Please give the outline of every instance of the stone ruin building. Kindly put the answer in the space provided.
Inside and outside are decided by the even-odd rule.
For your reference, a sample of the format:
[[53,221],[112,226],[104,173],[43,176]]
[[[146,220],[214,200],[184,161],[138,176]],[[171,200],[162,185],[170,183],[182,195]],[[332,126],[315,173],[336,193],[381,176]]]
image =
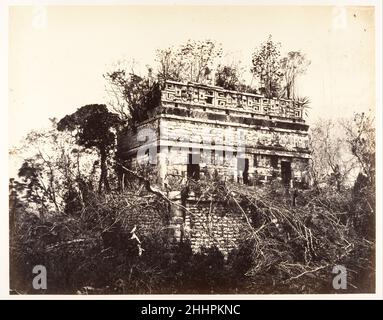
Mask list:
[[170,225],[175,240],[189,238],[194,250],[198,250],[201,246],[209,247],[215,245],[226,254],[234,247],[241,234],[242,216],[228,211],[223,204],[217,204],[212,211],[208,199],[199,199],[191,193],[186,199],[182,199],[178,186],[190,179],[197,180],[216,179],[234,181],[250,186],[256,187],[274,180],[279,181],[288,188],[303,188],[309,183],[307,168],[310,155],[308,136],[308,126],[305,122],[302,107],[297,101],[282,99],[269,99],[262,95],[226,90],[220,87],[193,83],[183,83],[167,80],[158,90],[158,98],[148,100],[150,105],[146,107],[145,117],[136,122],[134,128],[128,128],[119,140],[120,155],[131,168],[149,167],[154,183],[166,190],[174,201],[179,201],[187,210],[177,206],[172,207]]

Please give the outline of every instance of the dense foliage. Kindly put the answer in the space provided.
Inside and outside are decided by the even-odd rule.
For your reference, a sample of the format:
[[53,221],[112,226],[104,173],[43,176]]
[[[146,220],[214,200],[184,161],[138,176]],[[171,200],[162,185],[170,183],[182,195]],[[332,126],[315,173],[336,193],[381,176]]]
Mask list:
[[[369,232],[374,229],[374,221],[368,218],[369,200],[358,201],[347,192],[339,193],[330,189],[322,190],[320,194],[309,190],[299,194],[296,206],[292,206],[291,197],[282,186],[274,185],[269,188],[256,189],[240,185],[220,182],[200,181],[200,187],[210,193],[216,201],[227,201],[228,206],[237,207],[238,213],[246,216],[247,226],[243,231],[246,239],[226,259],[216,247],[202,248],[200,252],[193,253],[187,240],[180,243],[169,242],[167,224],[168,220],[169,204],[163,197],[149,193],[143,189],[137,191],[139,184],[132,182],[132,189],[119,193],[104,195],[94,193],[85,207],[71,216],[53,213],[43,219],[26,211],[16,196],[13,203],[15,214],[15,226],[11,240],[11,288],[20,293],[34,293],[31,284],[33,276],[31,269],[33,265],[44,264],[48,271],[48,293],[209,293],[327,293],[336,292],[332,287],[332,268],[336,265],[345,265],[349,271],[347,292],[370,292],[374,290],[374,234]],[[364,199],[373,199],[373,189],[364,188]]]

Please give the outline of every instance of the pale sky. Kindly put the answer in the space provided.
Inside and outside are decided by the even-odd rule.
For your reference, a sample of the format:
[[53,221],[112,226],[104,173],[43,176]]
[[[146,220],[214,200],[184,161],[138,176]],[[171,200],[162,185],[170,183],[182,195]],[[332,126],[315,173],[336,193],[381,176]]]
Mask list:
[[255,6],[251,7],[199,6],[188,7],[182,6],[143,7],[123,6],[108,7],[100,6],[86,7],[52,6],[48,7],[11,7],[9,19],[9,111],[10,145],[15,145],[30,129],[37,129],[48,124],[48,117],[61,117],[84,105],[94,103],[106,103],[108,99],[104,89],[105,81],[102,76],[120,58],[134,58],[143,65],[153,64],[155,49],[179,44],[191,39],[203,39],[210,38],[222,44],[224,51],[236,53],[250,68],[252,51],[271,34],[274,40],[282,43],[282,53],[300,49],[312,62],[306,74],[300,79],[299,95],[309,97],[312,103],[308,122],[312,122],[319,118],[351,116],[355,112],[367,111],[375,108],[374,12],[372,7],[345,7],[341,8],[327,7],[280,6],[276,7]]

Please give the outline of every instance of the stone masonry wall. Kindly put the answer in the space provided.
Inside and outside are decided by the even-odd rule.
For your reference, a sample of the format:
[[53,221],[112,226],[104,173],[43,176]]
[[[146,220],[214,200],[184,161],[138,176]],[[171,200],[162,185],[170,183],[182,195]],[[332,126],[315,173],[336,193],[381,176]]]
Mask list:
[[197,202],[194,200],[188,200],[186,203],[186,207],[188,211],[185,216],[185,235],[190,239],[192,248],[195,252],[199,251],[201,247],[208,247],[216,246],[223,254],[227,256],[231,250],[237,247],[245,233],[247,226],[243,216],[242,216],[240,212],[231,211],[222,203],[215,203],[212,205],[208,202]]
[[[264,183],[276,179],[287,185],[286,178],[292,186],[303,186],[307,177],[307,165],[310,158],[308,127],[304,119],[304,109],[298,102],[284,99],[267,99],[261,95],[235,92],[216,87],[193,84],[184,84],[168,81],[161,92],[161,101],[149,118],[128,131],[118,139],[122,156],[134,170],[149,170],[152,182],[169,192],[169,198],[181,204],[180,190],[196,167],[188,166],[189,154],[197,155],[200,180],[214,178],[241,182],[253,185],[259,182]],[[169,228],[175,241],[185,238],[190,239],[194,252],[203,247],[217,246],[225,255],[238,246],[248,227],[242,213],[224,204],[205,200],[198,201],[192,196],[182,202],[187,210],[183,210],[181,206],[171,206],[169,217]],[[146,140],[139,137],[143,129],[156,135]],[[154,158],[158,161],[145,167],[141,165],[142,160]],[[148,144],[152,146],[150,154],[142,151],[148,149]],[[245,159],[247,169],[242,168]]]
[[[221,178],[237,181],[241,177],[241,173],[237,171],[238,165],[237,159],[239,154],[236,150],[238,144],[236,140],[238,129],[243,131],[245,145],[244,152],[240,157],[248,159],[249,163],[248,173],[251,184],[257,180],[266,181],[276,178],[280,179],[282,161],[291,162],[292,174],[292,181],[296,180],[300,182],[307,177],[306,167],[308,162],[308,139],[307,132],[301,132],[293,130],[283,130],[264,128],[257,130],[249,126],[244,126],[240,128],[221,125],[216,123],[202,122],[198,123],[193,120],[166,118],[161,118],[161,129],[161,162],[167,168],[162,177],[166,182],[167,176],[178,176],[186,179],[186,169],[188,161],[188,153],[198,153],[201,172],[201,178],[205,177],[208,179],[214,176],[216,170]],[[231,158],[224,155],[228,149],[233,153]],[[233,142],[226,139],[235,137]],[[276,162],[271,159],[276,156]]]

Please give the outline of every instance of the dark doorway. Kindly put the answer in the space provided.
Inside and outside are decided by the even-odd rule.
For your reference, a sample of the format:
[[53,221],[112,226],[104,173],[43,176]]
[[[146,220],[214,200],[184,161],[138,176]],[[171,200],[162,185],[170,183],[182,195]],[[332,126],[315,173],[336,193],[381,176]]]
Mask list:
[[243,183],[245,184],[249,184],[249,159],[247,158],[238,158],[238,164],[237,169],[242,172]]
[[291,169],[291,162],[286,161],[282,161],[281,164],[281,171],[282,183],[285,185],[290,185],[291,178],[292,174]]
[[200,174],[199,155],[197,154],[190,154],[188,155],[187,174],[188,178],[194,179],[195,180],[199,180],[200,178]]
[[249,184],[249,172],[248,174],[249,168],[249,159],[247,158],[245,158],[245,161],[243,175],[243,183],[247,185]]

